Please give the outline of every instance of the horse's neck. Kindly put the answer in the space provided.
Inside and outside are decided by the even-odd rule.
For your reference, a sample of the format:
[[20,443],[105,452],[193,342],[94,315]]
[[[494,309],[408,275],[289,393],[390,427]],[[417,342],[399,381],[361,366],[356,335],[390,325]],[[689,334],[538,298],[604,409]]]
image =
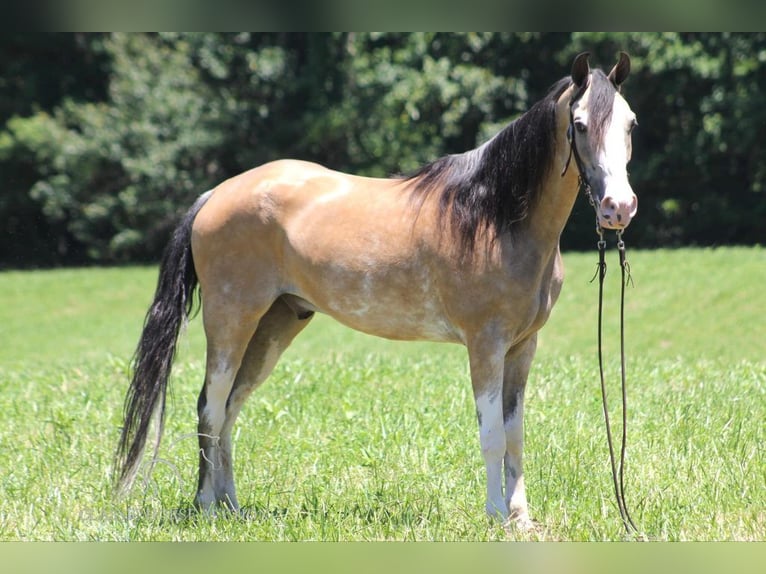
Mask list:
[[574,206],[578,191],[578,169],[574,162],[570,162],[571,145],[566,136],[570,121],[569,104],[574,87],[570,87],[559,98],[556,109],[556,136],[555,149],[547,177],[543,183],[541,191],[529,214],[529,230],[537,241],[557,248],[561,234]]
[[570,166],[564,176],[560,175],[562,167],[555,161],[550,169],[550,173],[537,200],[530,210],[529,218],[528,231],[536,241],[555,247],[571,213],[578,193],[578,173],[575,166]]
[[555,141],[552,159],[548,168],[548,173],[534,202],[530,207],[525,233],[528,233],[533,243],[545,250],[552,249],[558,246],[559,238],[570,215],[576,198],[578,186],[578,170],[574,164],[570,165],[569,158],[571,148],[567,135],[570,119],[569,105],[574,87],[572,86],[561,94],[556,105],[555,116]]

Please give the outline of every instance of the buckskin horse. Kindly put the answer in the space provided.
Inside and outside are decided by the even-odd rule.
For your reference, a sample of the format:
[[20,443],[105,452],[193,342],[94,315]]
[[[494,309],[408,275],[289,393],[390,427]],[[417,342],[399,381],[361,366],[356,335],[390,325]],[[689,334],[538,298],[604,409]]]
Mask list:
[[522,467],[524,392],[538,334],[560,293],[563,277],[559,238],[583,181],[601,228],[622,230],[631,222],[638,205],[627,174],[635,116],[619,91],[630,70],[630,60],[624,52],[608,74],[589,66],[587,52],[575,57],[570,74],[553,85],[547,95],[483,145],[464,153],[442,157],[406,177],[378,179],[340,173],[310,162],[290,160],[274,161],[232,177],[198,198],[175,230],[162,259],[156,293],[147,315],[134,359],[132,379],[124,403],[124,424],[115,460],[119,491],[128,490],[138,472],[152,421],[156,417],[155,458],[162,433],[166,391],[180,328],[193,309],[195,288],[201,288],[203,322],[207,345],[205,379],[198,401],[199,474],[195,507],[239,509],[233,477],[232,429],[245,400],[269,375],[281,354],[318,311],[354,329],[390,339],[442,341],[463,344],[467,349],[482,453],[486,468],[486,511],[492,516],[531,528]]

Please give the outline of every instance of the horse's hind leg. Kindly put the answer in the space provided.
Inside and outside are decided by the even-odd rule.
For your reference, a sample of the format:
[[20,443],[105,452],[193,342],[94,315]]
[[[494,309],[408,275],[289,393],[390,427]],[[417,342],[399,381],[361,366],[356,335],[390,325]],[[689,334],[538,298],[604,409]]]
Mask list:
[[201,449],[199,487],[197,497],[198,505],[205,508],[216,502],[234,510],[239,508],[233,477],[233,465],[231,433],[242,406],[251,393],[267,378],[275,366],[279,358],[295,337],[308,323],[313,313],[298,314],[281,299],[277,299],[261,319],[255,332],[249,342],[226,403],[224,421],[218,436],[218,464],[211,464]]
[[198,400],[198,433],[200,460],[200,473],[195,505],[202,510],[208,510],[216,500],[215,491],[221,469],[228,465],[227,455],[221,447],[221,438],[226,416],[226,404],[250,340],[258,325],[260,318],[268,308],[268,303],[259,306],[252,301],[246,302],[213,292],[211,287],[205,290],[205,300],[203,308],[203,319],[207,343],[207,351],[205,381]]

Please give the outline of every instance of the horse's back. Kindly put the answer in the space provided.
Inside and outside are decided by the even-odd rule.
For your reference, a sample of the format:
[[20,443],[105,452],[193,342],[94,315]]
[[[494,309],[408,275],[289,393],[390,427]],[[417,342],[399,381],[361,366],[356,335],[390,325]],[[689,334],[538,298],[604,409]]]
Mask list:
[[309,250],[315,243],[339,241],[347,244],[350,237],[387,235],[387,243],[396,238],[394,234],[402,223],[412,223],[415,217],[401,180],[363,177],[335,171],[314,163],[297,160],[278,160],[260,166],[228,179],[215,188],[210,199],[199,213],[194,223],[195,251],[204,242],[214,245],[223,241],[230,245],[248,237],[262,243],[274,234],[288,237],[290,244],[297,247],[307,235],[312,236],[305,246]]

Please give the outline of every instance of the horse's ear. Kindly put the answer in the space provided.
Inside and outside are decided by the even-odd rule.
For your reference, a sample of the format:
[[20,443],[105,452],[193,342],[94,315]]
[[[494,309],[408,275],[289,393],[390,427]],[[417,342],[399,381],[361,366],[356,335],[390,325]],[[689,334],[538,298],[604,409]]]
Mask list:
[[630,59],[627,53],[621,51],[620,53],[619,62],[613,67],[608,76],[608,77],[617,89],[623,83],[629,74],[630,70]]
[[572,64],[571,77],[575,85],[582,89],[585,85],[590,71],[588,60],[590,53],[588,52],[582,52],[576,56]]

